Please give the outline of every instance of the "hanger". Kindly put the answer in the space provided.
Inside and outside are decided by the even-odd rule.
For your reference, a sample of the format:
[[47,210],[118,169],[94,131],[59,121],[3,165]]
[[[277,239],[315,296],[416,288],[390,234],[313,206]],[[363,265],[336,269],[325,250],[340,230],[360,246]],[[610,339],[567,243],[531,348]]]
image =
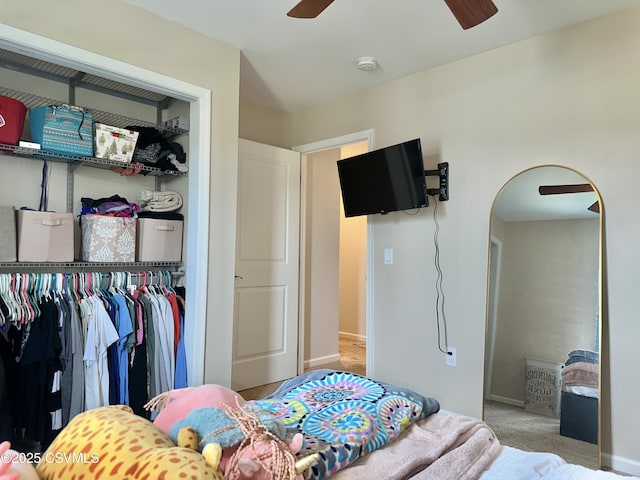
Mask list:
[[7,310],[6,317],[0,310],[0,315],[2,319],[2,323],[3,327],[11,321],[11,306],[8,291],[9,278],[9,274],[0,274],[0,295]]
[[38,301],[35,297],[35,291],[32,287],[31,275],[26,273],[21,275],[21,284],[20,295],[26,314],[26,321],[31,321],[40,316],[40,312],[37,306]]
[[5,303],[9,311],[8,318],[9,322],[15,325],[20,325],[21,314],[21,310],[16,298],[15,291],[15,274],[7,274],[4,287],[5,291],[4,300],[5,298]]

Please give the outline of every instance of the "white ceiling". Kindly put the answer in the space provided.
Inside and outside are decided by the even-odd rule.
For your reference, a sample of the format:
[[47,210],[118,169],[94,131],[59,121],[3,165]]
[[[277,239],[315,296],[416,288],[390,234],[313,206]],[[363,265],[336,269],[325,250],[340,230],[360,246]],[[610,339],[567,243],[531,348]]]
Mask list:
[[[315,19],[296,19],[287,17],[286,13],[298,0],[126,0],[134,5],[239,48],[242,52],[240,89],[242,98],[264,105],[291,112],[348,95],[357,91],[575,23],[640,4],[640,0],[494,0],[499,12],[483,24],[468,30],[461,28],[443,0],[337,0]],[[377,57],[379,68],[369,73],[356,69],[356,60],[363,56]]]
[[[640,0],[494,0],[499,12],[487,21],[469,30],[463,30],[443,0],[337,0],[315,19],[293,19],[285,15],[299,0],[141,0],[125,0],[132,4],[241,49],[240,94],[243,99],[290,112],[349,95],[357,91],[550,31],[640,4]],[[512,180],[497,199],[494,212],[507,221],[567,218],[592,218],[597,215],[587,209],[597,198],[595,193],[540,196],[537,189],[539,185],[586,183],[585,179],[566,169],[544,168],[532,170]],[[372,55],[378,60],[380,67],[370,73],[356,69],[357,58]]]

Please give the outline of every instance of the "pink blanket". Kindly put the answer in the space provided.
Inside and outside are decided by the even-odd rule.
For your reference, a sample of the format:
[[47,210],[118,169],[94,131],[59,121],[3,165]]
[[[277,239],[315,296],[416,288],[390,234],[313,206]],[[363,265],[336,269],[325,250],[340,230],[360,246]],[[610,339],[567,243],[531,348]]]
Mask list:
[[336,480],[386,480],[401,480],[405,479],[422,480],[476,480],[500,452],[500,444],[491,429],[481,421],[465,417],[449,416],[434,414],[412,425],[400,436],[388,445],[363,457],[350,466],[331,477]]
[[577,362],[566,366],[561,370],[562,381],[565,386],[586,386],[596,388],[599,386],[599,365],[585,362]]

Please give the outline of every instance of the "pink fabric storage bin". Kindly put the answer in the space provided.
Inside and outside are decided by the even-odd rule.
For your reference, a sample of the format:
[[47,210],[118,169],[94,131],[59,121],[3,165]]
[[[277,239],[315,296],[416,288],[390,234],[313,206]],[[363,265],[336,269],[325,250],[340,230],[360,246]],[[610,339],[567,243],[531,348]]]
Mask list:
[[23,262],[72,262],[74,258],[74,221],[73,214],[24,210],[17,210],[18,261]]
[[118,217],[92,214],[82,215],[81,222],[82,248],[82,260],[90,262],[135,262],[136,229],[136,219],[131,217]]
[[168,220],[148,218],[138,218],[137,261],[181,261],[182,257],[183,224],[183,220]]

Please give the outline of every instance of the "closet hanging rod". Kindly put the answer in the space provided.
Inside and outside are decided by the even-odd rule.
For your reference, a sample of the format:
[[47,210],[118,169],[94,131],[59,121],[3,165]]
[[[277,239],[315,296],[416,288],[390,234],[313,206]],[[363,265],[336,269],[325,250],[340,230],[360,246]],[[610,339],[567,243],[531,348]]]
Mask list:
[[[46,269],[83,269],[102,268],[108,268],[112,270],[126,268],[131,271],[140,271],[152,269],[161,269],[169,267],[175,268],[184,266],[182,262],[87,262],[82,262],[0,262],[0,268],[31,269],[43,268]],[[46,272],[33,272],[36,273],[48,273]]]

